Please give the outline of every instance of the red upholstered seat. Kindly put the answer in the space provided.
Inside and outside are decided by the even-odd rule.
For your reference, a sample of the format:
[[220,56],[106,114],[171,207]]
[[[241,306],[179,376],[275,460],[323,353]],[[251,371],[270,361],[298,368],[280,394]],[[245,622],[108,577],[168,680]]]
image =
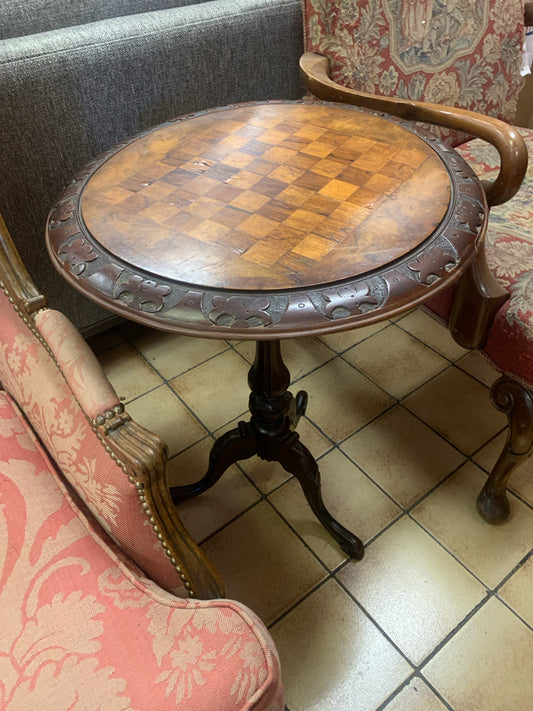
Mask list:
[[172,504],[166,482],[166,447],[158,437],[138,425],[126,414],[94,355],[70,322],[58,312],[49,309],[29,278],[0,216],[0,611],[0,709],[7,711],[34,709],[179,709],[185,711],[283,710],[283,692],[276,649],[267,629],[249,609],[234,600],[216,599],[224,589],[215,571],[188,534]]
[[4,612],[0,642],[0,707],[5,710],[86,708],[115,709],[183,709],[187,711],[257,709],[282,710],[278,660],[271,638],[253,612],[231,600],[194,601],[181,599],[159,587],[142,573],[109,538],[94,519],[83,514],[35,436],[23,414],[5,391],[0,390],[0,514],[3,543],[0,547],[0,607]]

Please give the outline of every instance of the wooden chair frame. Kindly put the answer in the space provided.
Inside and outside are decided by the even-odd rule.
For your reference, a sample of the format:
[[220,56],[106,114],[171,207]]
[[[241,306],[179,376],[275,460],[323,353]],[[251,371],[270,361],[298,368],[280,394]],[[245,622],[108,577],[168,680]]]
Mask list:
[[[419,121],[448,128],[484,139],[497,149],[500,159],[499,173],[494,181],[482,181],[489,207],[505,203],[513,197],[521,186],[528,164],[527,148],[517,128],[499,120],[462,109],[434,104],[379,96],[342,87],[330,78],[328,57],[307,51],[300,59],[300,69],[303,82],[308,91],[321,100],[346,103],[397,116],[410,121]],[[533,390],[506,374],[495,382],[491,390],[491,399],[495,407],[507,415],[509,428],[506,443],[477,500],[477,510],[484,519],[493,524],[502,524],[510,517],[510,506],[506,490],[510,474],[533,452]],[[496,313],[509,297],[509,293],[497,283],[486,262],[484,255],[480,253],[470,268],[458,281],[448,325],[453,338],[462,346],[469,349],[480,349],[485,345]],[[525,2],[525,26],[533,25],[533,2]]]

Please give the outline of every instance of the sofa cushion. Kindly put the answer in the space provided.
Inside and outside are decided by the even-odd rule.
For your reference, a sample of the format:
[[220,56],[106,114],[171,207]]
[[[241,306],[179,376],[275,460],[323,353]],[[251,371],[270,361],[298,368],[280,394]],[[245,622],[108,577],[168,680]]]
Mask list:
[[60,711],[81,707],[85,709],[181,709],[188,711],[263,709],[281,711],[283,707],[278,658],[268,631],[249,609],[229,600],[181,601],[158,587],[120,553],[97,524],[81,514],[18,408],[5,392],[0,391],[0,607],[4,612],[0,640],[0,708],[10,711],[45,708]]
[[197,4],[206,0],[80,0],[74,2],[66,0],[27,0],[23,3],[19,0],[2,0],[0,31],[0,39],[11,38],[63,28],[111,18],[188,5]]
[[[301,97],[303,93],[297,64],[303,48],[301,0],[213,0],[192,5],[107,19],[29,36],[0,40],[0,93],[2,104],[0,127],[0,209],[27,269],[52,306],[66,314],[85,335],[89,329],[110,319],[111,315],[67,285],[48,259],[43,237],[47,215],[59,192],[88,161],[122,140],[182,114],[243,101]],[[3,0],[0,4],[0,24],[7,24]],[[27,1],[9,0],[17,7],[25,8]],[[68,2],[68,10],[74,12],[78,2]]]
[[[530,158],[526,176],[518,193],[507,203],[491,208],[486,239],[486,251],[487,261],[498,282],[510,293],[510,298],[498,311],[483,351],[497,369],[517,379],[527,387],[533,388],[533,164],[533,130],[520,128],[520,132],[525,140]],[[465,144],[457,149],[474,169],[479,177],[490,179],[497,175],[499,163],[497,150],[483,141],[476,139]],[[449,315],[452,295],[449,291],[429,302],[429,309],[446,321]]]
[[[521,82],[520,73],[524,35],[523,24],[523,2],[519,0],[474,2],[467,0],[444,3],[437,0],[419,0],[407,3],[402,0],[339,0],[330,3],[322,0],[304,0],[305,49],[325,55],[330,59],[331,78],[343,86],[368,93],[456,106],[510,121],[514,118]],[[431,127],[434,131],[454,145],[460,144],[464,138],[447,130]]]

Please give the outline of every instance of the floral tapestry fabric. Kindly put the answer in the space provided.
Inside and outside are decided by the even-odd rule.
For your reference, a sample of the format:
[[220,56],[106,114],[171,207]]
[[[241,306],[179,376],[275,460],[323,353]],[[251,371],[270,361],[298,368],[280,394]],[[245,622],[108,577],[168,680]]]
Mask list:
[[[43,345],[15,311],[7,296],[0,291],[0,310],[2,325],[0,332],[0,382],[23,410],[59,468],[103,527],[128,555],[154,580],[162,587],[185,597],[188,592],[171,564],[140,506],[136,491],[121,468],[109,457],[57,365]],[[76,368],[68,355],[70,372],[72,376]],[[64,323],[61,330],[67,341],[66,328]],[[82,367],[76,375],[87,374]]]
[[280,680],[278,658],[268,631],[247,608],[229,600],[193,601],[179,599],[159,588],[126,559],[97,525],[81,514],[35,439],[22,413],[5,392],[0,391],[0,607],[3,611],[0,635],[0,710],[23,711],[34,709],[101,711],[138,711],[173,709],[184,711],[283,711],[283,690]]
[[[498,282],[510,293],[510,297],[499,311],[493,324],[484,352],[499,370],[516,378],[529,388],[533,388],[533,161],[533,130],[519,128],[520,132],[525,140],[530,158],[526,176],[518,193],[507,203],[491,208],[486,240],[486,251],[487,261]],[[497,149],[476,138],[457,149],[480,177],[491,179],[497,176],[499,163]],[[447,321],[451,301],[445,295],[430,303],[430,308]]]
[[[460,107],[508,121],[513,119],[522,82],[520,74],[524,36],[522,1],[472,0],[311,0],[303,0],[306,50],[327,56],[330,61],[331,78],[342,86],[373,94]],[[447,130],[431,127],[442,138],[453,145],[458,145],[464,138]]]

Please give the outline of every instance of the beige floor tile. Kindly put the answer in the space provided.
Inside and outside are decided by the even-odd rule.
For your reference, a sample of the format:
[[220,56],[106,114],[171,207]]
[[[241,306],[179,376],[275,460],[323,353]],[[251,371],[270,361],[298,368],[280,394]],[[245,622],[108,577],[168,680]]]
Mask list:
[[99,353],[98,358],[109,380],[115,389],[122,402],[128,402],[134,398],[147,392],[164,382],[153,370],[133,347],[126,342]]
[[485,711],[524,711],[532,707],[533,691],[533,632],[497,599],[490,599],[423,669],[423,674],[455,711],[471,711],[476,708]]
[[273,627],[271,631],[279,651],[286,690],[286,703],[290,711],[374,711],[412,671],[409,665],[341,588],[333,581],[328,581]]
[[390,396],[341,359],[336,359],[299,381],[299,388],[307,390],[309,397],[307,416],[314,423],[329,437],[336,442],[340,442],[382,412],[394,402]]
[[[178,512],[184,524],[197,542],[202,541],[252,505],[259,499],[260,495],[256,489],[236,467],[233,466],[226,470],[219,481],[214,486],[204,493],[178,505]],[[168,471],[169,485],[177,485],[196,482],[204,475],[207,469],[210,450],[213,442],[210,437],[170,460]]]
[[244,360],[232,350],[228,350],[206,362],[173,379],[169,383],[206,426],[213,431],[246,411],[248,406],[249,390],[247,382],[247,375],[249,368]]
[[[533,507],[533,457],[530,457],[519,464],[511,474],[508,484],[508,489],[516,493]],[[492,440],[484,447],[475,454],[473,458],[485,471],[490,472],[493,468],[499,457],[507,437],[507,429]]]
[[338,577],[354,595],[372,617],[414,664],[420,664],[467,615],[470,611],[486,595],[484,587],[435,541],[416,524],[407,517],[403,517],[368,546],[363,565],[351,563],[338,573]]
[[[365,542],[374,536],[400,514],[401,510],[352,463],[336,448],[319,460],[323,499],[330,513],[344,526]],[[298,481],[292,479],[271,495],[270,500],[322,561],[331,571],[348,557],[333,538],[323,527],[310,509]]]
[[442,702],[421,677],[415,677],[384,707],[383,711],[445,711],[447,707]]
[[340,448],[377,483],[403,507],[409,507],[461,464],[466,458],[400,405],[385,413],[344,442]]
[[[277,462],[269,462],[261,459],[256,456],[249,459],[241,461],[240,464],[246,473],[258,488],[264,493],[268,493],[288,480],[291,475]],[[316,459],[321,456],[333,446],[330,442],[306,417],[302,417],[298,423],[297,430],[301,441]]]
[[[335,357],[335,353],[317,338],[311,337],[304,338],[284,339],[281,342],[281,349],[284,362],[290,373],[291,382],[297,380],[318,367],[327,361]],[[242,342],[236,346],[236,350],[251,363],[253,363],[255,352],[255,344],[252,342]]]
[[491,588],[496,587],[531,549],[533,538],[533,511],[514,496],[510,496],[512,511],[511,519],[504,526],[494,526],[484,521],[476,512],[475,505],[477,496],[487,479],[482,471],[472,463],[468,463],[463,467],[413,510],[412,516],[418,521],[473,573]]
[[180,452],[206,436],[207,432],[167,386],[162,386],[140,397],[128,404],[126,408],[131,417],[143,426],[157,434],[167,443],[170,455]]
[[507,417],[490,405],[488,389],[467,374],[454,367],[450,367],[402,401],[405,406],[462,451],[470,454],[482,446],[506,425]]
[[493,383],[500,377],[500,373],[487,361],[479,351],[471,351],[456,361],[457,366],[482,382],[488,387],[492,387]]
[[209,454],[214,441],[213,437],[207,436],[196,444],[182,452],[178,455],[173,457],[169,460],[167,470],[168,482],[170,486],[176,486],[194,483],[204,476],[208,468]]
[[397,321],[398,325],[415,336],[453,362],[454,361],[469,352],[457,344],[452,337],[448,329],[426,313],[420,309],[416,309]]
[[388,393],[397,398],[403,397],[448,366],[448,361],[395,325],[391,325],[365,341],[356,345],[344,353],[342,356]]
[[533,627],[533,559],[531,556],[512,576],[499,591],[499,597],[509,604],[518,615]]
[[262,502],[252,508],[204,543],[202,547],[220,572],[226,584],[228,597],[238,600],[252,608],[261,618],[268,625],[296,603],[324,578],[327,573],[324,568],[267,502]]
[[209,359],[227,349],[227,344],[222,341],[209,339],[195,338],[154,331],[148,331],[135,338],[132,342],[152,366],[166,379],[170,379]]
[[341,353],[356,344],[366,339],[387,327],[391,321],[383,321],[371,325],[331,334],[323,335],[318,338],[322,341],[337,353]]

